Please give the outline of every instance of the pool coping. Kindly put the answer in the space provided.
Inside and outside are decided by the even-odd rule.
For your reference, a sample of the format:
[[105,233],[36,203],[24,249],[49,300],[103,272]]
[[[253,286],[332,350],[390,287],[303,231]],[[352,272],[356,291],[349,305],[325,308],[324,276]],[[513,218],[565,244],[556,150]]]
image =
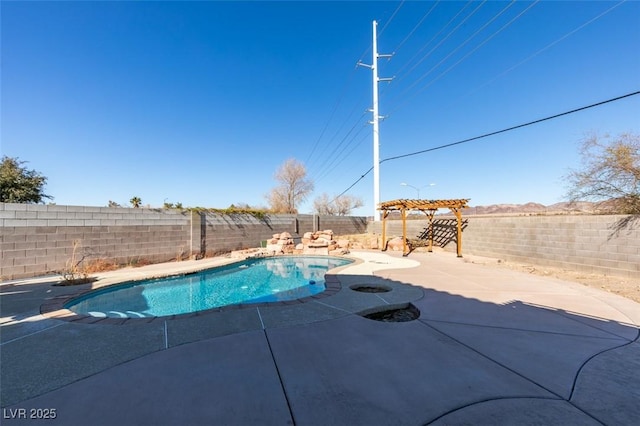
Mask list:
[[[95,286],[76,292],[52,297],[40,306],[40,314],[45,317],[80,324],[120,325],[150,323],[156,321],[164,321],[199,317],[221,312],[270,307],[298,305],[329,297],[338,293],[343,287],[337,275],[342,269],[363,263],[362,259],[346,255],[339,256],[333,255],[329,256],[311,255],[279,255],[289,257],[298,256],[323,258],[327,257],[346,258],[353,262],[332,269],[325,274],[325,290],[317,294],[297,299],[284,301],[234,304],[194,312],[164,316],[132,317],[98,317],[77,313],[65,308],[66,304],[72,300],[92,292],[106,288],[145,280],[189,275],[212,269],[223,267],[250,260],[250,258],[239,259],[213,266],[202,266],[194,265],[194,269],[185,271],[143,275],[132,278],[123,277],[103,283],[94,282]],[[264,256],[264,258],[277,256]]]

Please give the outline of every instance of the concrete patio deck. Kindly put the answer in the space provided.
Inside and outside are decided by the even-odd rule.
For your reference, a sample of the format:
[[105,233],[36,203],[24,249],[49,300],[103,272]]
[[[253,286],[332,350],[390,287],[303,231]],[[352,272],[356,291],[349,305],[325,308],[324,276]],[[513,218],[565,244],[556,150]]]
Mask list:
[[[304,303],[231,309],[172,319],[158,318],[152,321],[128,321],[121,325],[80,323],[41,316],[40,307],[49,299],[77,292],[77,287],[53,287],[50,280],[24,280],[0,287],[1,326],[0,333],[2,425],[33,424],[32,415],[41,416],[55,409],[55,418],[42,424],[79,425],[343,425],[576,424],[635,425],[640,417],[640,303],[574,283],[465,262],[449,253],[414,253],[403,259],[399,253],[355,252],[361,263],[339,269],[335,276],[343,288],[334,295]],[[101,283],[147,274],[158,275],[178,268],[184,271],[222,262],[218,259],[150,266],[101,274]],[[359,313],[411,303],[422,312],[416,321],[388,324],[364,318]],[[362,284],[384,286],[392,290],[386,293],[359,293],[349,287]]]

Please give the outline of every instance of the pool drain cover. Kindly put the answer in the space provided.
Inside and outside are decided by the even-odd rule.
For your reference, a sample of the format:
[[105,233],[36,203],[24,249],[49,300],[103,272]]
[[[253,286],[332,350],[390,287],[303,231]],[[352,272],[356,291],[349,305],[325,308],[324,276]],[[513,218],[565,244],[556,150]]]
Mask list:
[[407,304],[405,307],[389,309],[361,315],[365,318],[377,321],[386,322],[407,322],[415,320],[420,316],[420,311],[413,304]]
[[391,289],[385,286],[369,284],[357,284],[359,285],[354,285],[350,287],[351,290],[364,293],[385,293],[390,291]]

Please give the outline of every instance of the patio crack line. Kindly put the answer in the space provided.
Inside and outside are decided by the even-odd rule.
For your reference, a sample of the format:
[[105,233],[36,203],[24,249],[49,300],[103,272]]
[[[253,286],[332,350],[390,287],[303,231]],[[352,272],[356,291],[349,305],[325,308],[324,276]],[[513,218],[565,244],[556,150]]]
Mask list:
[[430,420],[423,424],[425,426],[429,425],[453,413],[475,405],[481,404],[487,402],[497,401],[504,400],[527,399],[547,400],[554,401],[565,401],[562,399],[547,397],[525,396],[511,396],[509,397],[503,397],[489,398],[480,400],[466,404],[460,406],[449,410],[445,412]]
[[621,323],[618,321],[614,321],[619,324],[623,324],[630,328],[636,328],[636,336],[634,339],[630,339],[599,327],[595,326],[579,320],[580,319],[572,318],[571,316],[560,313],[553,313],[556,315],[563,317],[595,329],[606,333],[621,339],[631,342],[637,339],[640,334],[640,331],[635,324],[631,324]]
[[57,327],[65,324],[65,322],[60,322],[60,323],[28,334],[15,338],[5,342],[0,343],[0,346],[20,340],[48,330],[50,330]]
[[[573,337],[576,337],[605,340],[613,340],[618,341],[622,340],[628,343],[632,342],[628,338],[624,338],[610,333],[611,337],[588,336],[583,334],[565,333],[549,331],[521,328],[500,326],[479,324],[451,321],[437,320],[425,318],[420,318],[420,320],[436,323],[458,325],[487,328],[492,329],[507,330],[527,332]],[[604,330],[600,330],[598,331],[605,332]]]
[[328,307],[348,313],[348,314],[352,314],[353,312],[337,307],[332,305],[315,300],[314,302],[325,306]]
[[381,300],[387,305],[391,304],[381,296],[377,294],[374,295],[376,296]]
[[[575,404],[571,400],[570,402],[571,395],[566,399],[552,390],[548,389],[543,385],[524,375],[505,365],[457,339],[441,331],[427,323],[421,320],[418,321],[418,322],[444,336],[454,341],[479,355],[484,358],[507,370],[529,382],[554,395],[559,399],[567,402],[581,412],[598,422],[604,424],[598,419]],[[579,369],[574,378],[574,385],[578,374],[580,371]],[[625,346],[632,342],[622,345]]]
[[623,348],[637,342],[638,341],[638,337],[632,341],[628,341],[630,342],[611,348],[605,349],[593,355],[586,360],[582,364],[578,369],[575,375],[570,394],[568,398],[570,400],[573,398],[577,381],[583,369],[590,361],[603,354],[607,352]]
[[[628,341],[636,340],[640,334],[640,328],[632,322],[628,323],[623,323],[619,321],[610,320],[627,327],[636,329],[636,338],[630,339],[612,332],[580,320],[579,318],[573,318],[584,316],[577,312],[563,311],[559,311],[552,308],[551,310],[543,305],[528,303],[528,305],[547,310],[550,310],[550,313],[561,317],[595,329]],[[631,321],[624,312],[623,312],[601,300],[601,302],[612,308],[626,317]],[[604,318],[596,317],[592,317],[600,320],[604,320]]]
[[287,406],[293,426],[297,424],[292,410],[290,401],[285,386],[283,382],[281,373],[274,355],[266,328],[261,331],[263,331],[273,363],[276,370],[283,394],[285,398]]

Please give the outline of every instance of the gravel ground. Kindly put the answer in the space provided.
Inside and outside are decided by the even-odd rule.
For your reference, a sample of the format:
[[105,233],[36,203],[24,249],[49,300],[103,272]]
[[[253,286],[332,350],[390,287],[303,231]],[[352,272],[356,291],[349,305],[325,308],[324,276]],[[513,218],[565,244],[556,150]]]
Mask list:
[[601,289],[630,299],[640,303],[640,277],[636,278],[620,277],[601,274],[593,274],[564,269],[506,261],[504,260],[465,255],[465,261],[496,268],[505,268],[542,276],[548,276],[568,281],[577,282],[589,287]]
[[[504,268],[544,276],[549,276],[568,281],[577,282],[589,287],[596,288],[620,295],[640,303],[640,275],[636,278],[622,277],[600,274],[594,274],[581,272],[559,268],[513,262],[494,258],[489,258],[464,254],[465,261],[484,265],[489,267]],[[372,249],[371,242],[377,240],[376,236],[372,236],[367,234],[359,234],[355,235],[346,235],[335,238],[340,238],[349,239],[352,243],[352,249]],[[434,251],[444,251],[442,248],[434,247]],[[425,248],[419,247],[416,251],[425,251]]]

